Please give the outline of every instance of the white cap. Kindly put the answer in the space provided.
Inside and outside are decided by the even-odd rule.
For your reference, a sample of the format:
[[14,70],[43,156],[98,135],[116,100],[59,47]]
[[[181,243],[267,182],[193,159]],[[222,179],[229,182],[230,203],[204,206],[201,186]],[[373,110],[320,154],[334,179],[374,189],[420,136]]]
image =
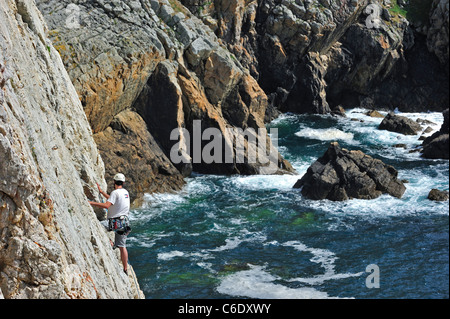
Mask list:
[[114,176],[114,181],[118,181],[125,182],[125,176],[123,174],[119,173]]

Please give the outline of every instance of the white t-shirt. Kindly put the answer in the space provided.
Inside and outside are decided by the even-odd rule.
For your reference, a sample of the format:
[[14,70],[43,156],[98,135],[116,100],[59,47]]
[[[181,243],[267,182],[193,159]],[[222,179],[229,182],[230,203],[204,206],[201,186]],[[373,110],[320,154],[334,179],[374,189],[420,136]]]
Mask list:
[[124,215],[128,216],[129,211],[130,207],[130,200],[128,191],[126,189],[120,188],[122,189],[117,189],[112,192],[107,202],[109,202],[112,204],[108,210],[107,218],[116,218],[121,216]]

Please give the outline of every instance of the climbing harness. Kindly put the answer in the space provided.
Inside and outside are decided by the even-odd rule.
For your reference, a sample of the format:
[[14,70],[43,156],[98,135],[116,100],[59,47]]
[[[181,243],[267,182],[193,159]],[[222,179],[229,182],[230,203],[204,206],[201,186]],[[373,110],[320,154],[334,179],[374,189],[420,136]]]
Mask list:
[[[129,220],[127,216],[121,216],[118,218],[113,218],[108,220],[108,231],[115,231],[117,234],[122,235],[126,235],[126,236],[132,231]],[[133,277],[138,298],[141,298],[141,294],[139,288],[136,276],[133,269],[132,273],[131,271]],[[129,258],[129,256],[127,262],[132,269],[132,266]],[[102,203],[104,203],[104,200],[100,193],[100,198]],[[105,213],[107,213],[107,209],[104,209]],[[144,297],[145,299],[145,294]]]
[[113,231],[120,235],[124,235],[126,236],[130,233],[132,229],[131,229],[129,220],[127,216],[124,215],[117,218],[112,218],[108,220],[108,229],[109,231]]
[[[127,216],[124,215],[117,218],[108,219],[108,231],[114,231],[118,234],[127,236],[131,231],[132,230],[130,224],[130,222]],[[100,193],[99,199],[100,197],[101,202],[104,203],[104,199]],[[107,213],[107,209],[104,209],[104,212]]]

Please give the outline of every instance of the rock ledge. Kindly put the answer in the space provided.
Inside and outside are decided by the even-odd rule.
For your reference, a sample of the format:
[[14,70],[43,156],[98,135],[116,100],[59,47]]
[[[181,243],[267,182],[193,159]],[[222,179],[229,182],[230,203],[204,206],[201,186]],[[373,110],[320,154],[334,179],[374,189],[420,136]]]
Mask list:
[[354,198],[359,199],[374,199],[385,193],[398,198],[402,197],[406,189],[402,182],[396,178],[398,174],[395,168],[369,156],[360,151],[350,151],[346,149],[342,149],[337,142],[332,142],[325,154],[309,167],[306,174],[295,184],[294,188],[301,188],[302,195],[310,199],[318,200],[325,199],[336,201],[342,201]]

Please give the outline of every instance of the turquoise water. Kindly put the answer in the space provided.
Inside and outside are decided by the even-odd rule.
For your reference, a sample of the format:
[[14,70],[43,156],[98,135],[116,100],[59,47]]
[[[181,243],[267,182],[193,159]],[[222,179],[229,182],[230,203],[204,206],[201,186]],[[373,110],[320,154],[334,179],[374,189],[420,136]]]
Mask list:
[[[269,126],[279,128],[279,150],[298,170],[299,176],[217,176],[195,175],[187,179],[187,186],[180,193],[148,195],[142,208],[131,213],[133,231],[129,238],[130,259],[146,298],[414,298],[449,298],[449,202],[432,202],[427,199],[428,192],[433,188],[449,190],[449,161],[428,160],[408,151],[420,143],[417,136],[405,136],[375,129],[382,119],[366,117],[359,108],[347,112],[348,118],[312,115],[284,115]],[[408,180],[406,193],[401,200],[385,195],[373,200],[352,200],[344,202],[316,201],[307,200],[292,187],[311,164],[324,153],[330,141],[337,141],[345,148],[358,149],[395,167],[399,172],[399,178]],[[371,274],[365,270],[369,264],[376,264],[380,270],[379,288],[367,289],[366,278]],[[413,114],[404,114],[413,119],[419,117],[434,121],[433,129],[438,130],[444,119],[440,113]],[[392,146],[399,143],[407,145],[406,149]]]

